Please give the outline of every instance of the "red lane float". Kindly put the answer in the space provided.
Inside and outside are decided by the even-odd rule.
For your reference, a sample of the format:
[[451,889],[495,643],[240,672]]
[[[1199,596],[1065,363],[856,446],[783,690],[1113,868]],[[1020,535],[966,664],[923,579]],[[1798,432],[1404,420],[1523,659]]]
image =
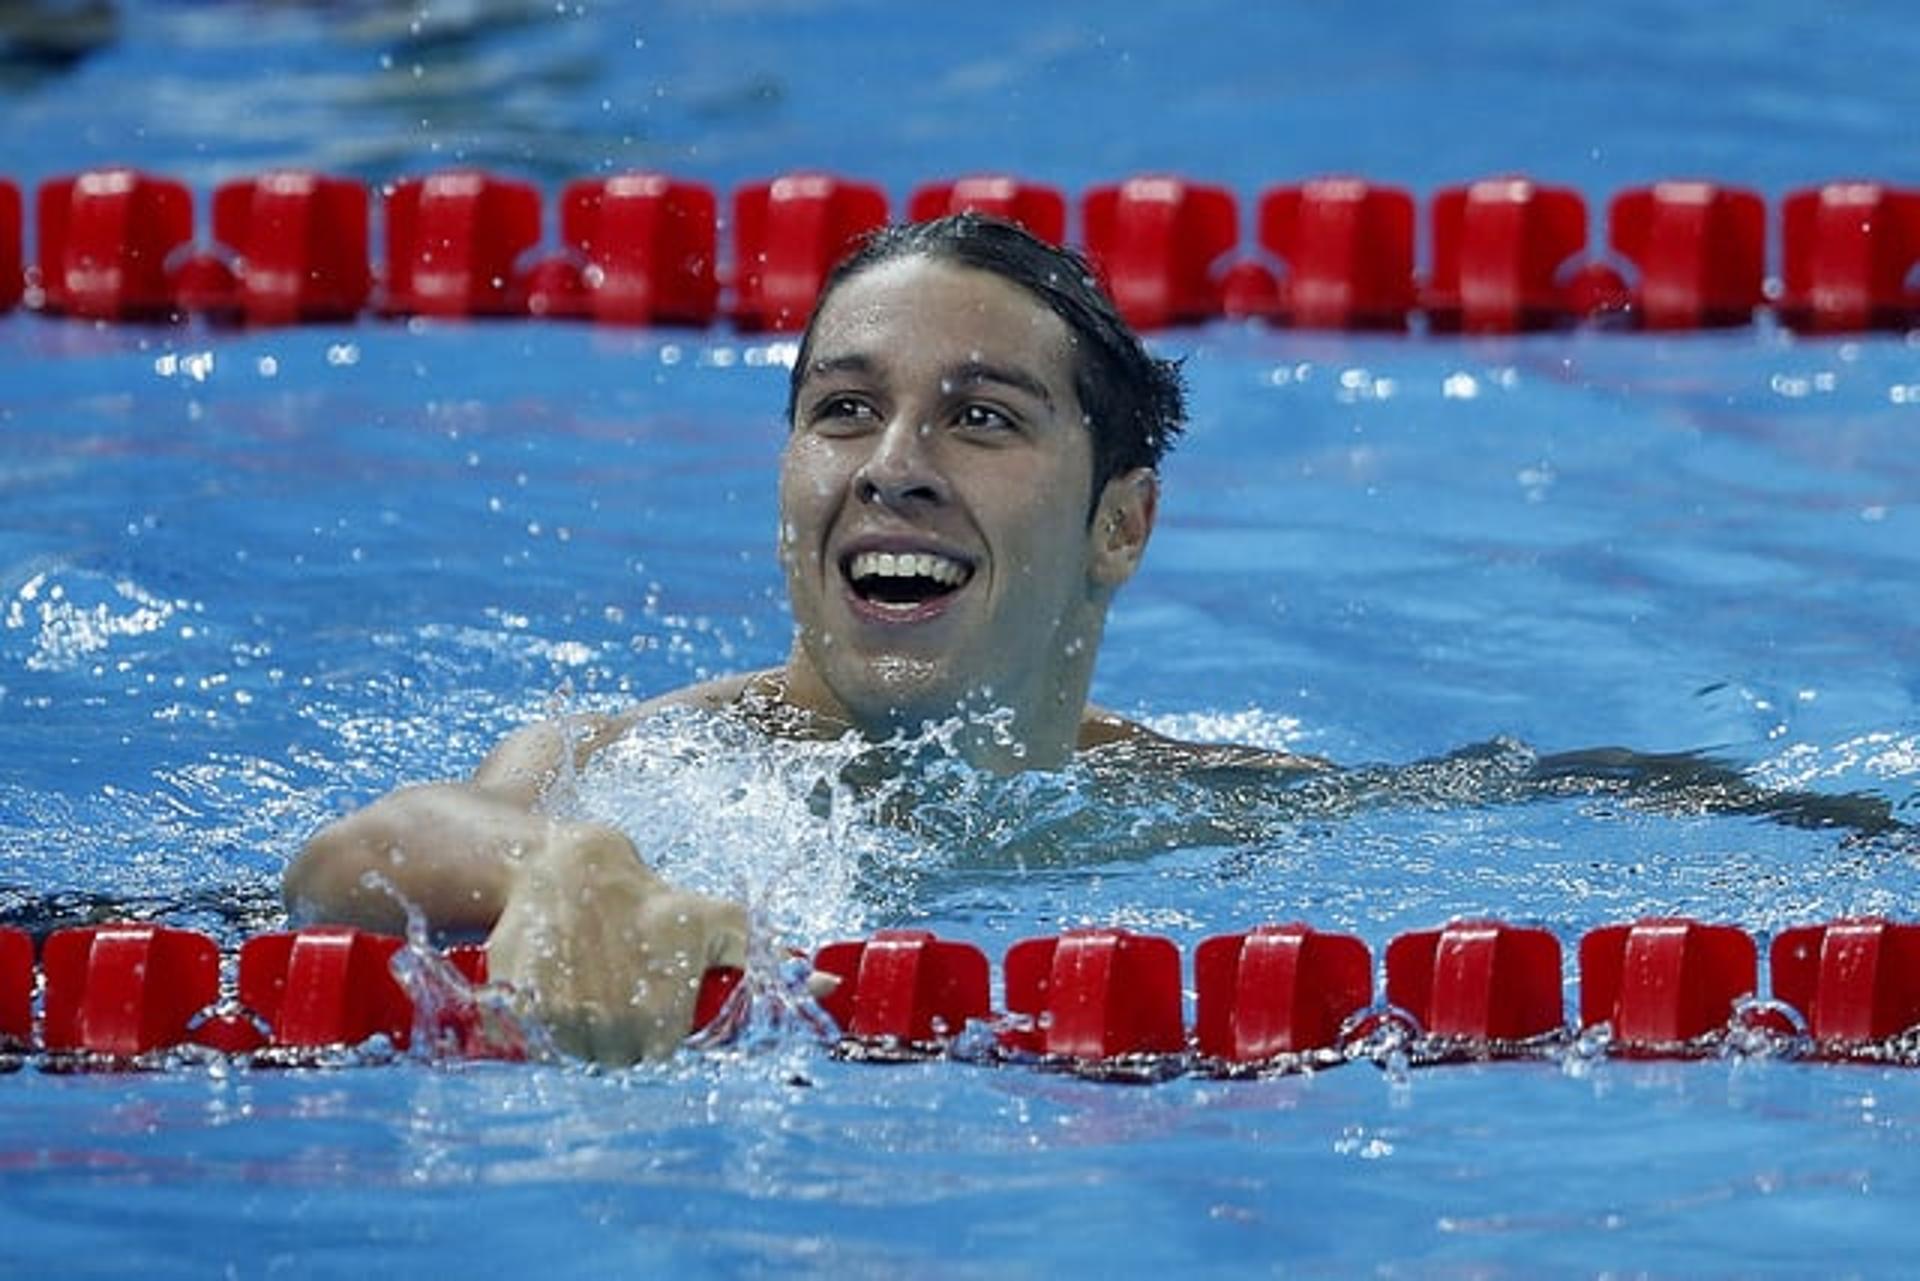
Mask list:
[[1626,306],[1633,320],[1650,330],[1682,330],[1750,324],[1764,299],[1765,209],[1758,193],[1701,182],[1664,182],[1619,193],[1608,206],[1608,244],[1638,270],[1638,283],[1627,294]]
[[1148,176],[1091,188],[1082,199],[1083,243],[1113,302],[1130,325],[1145,330],[1201,323],[1223,315],[1222,285],[1214,266],[1234,251],[1239,237],[1237,209],[1233,195],[1223,187],[1194,183],[1175,176]]
[[1168,939],[1115,929],[1076,929],[1056,938],[1029,939],[1015,943],[1004,958],[1007,1012],[1025,1019],[1028,1026],[1008,1029],[1001,1038],[1010,1049],[1091,1061],[1138,1055],[1175,1053],[1184,1048],[1178,948]]
[[22,1048],[31,1044],[33,1029],[32,1001],[34,985],[32,939],[22,930],[0,927],[0,1048]]
[[1411,1014],[1425,1034],[1487,1046],[1528,1041],[1564,1028],[1560,943],[1549,931],[1489,921],[1454,922],[1442,929],[1404,934],[1391,941],[1386,953],[1388,1003]]
[[526,281],[518,266],[521,258],[538,243],[541,233],[541,198],[534,186],[474,170],[457,170],[401,181],[385,200],[386,246],[385,310],[393,314],[445,317],[505,316],[526,311]]
[[1373,185],[1359,178],[1329,177],[1301,185],[1269,189],[1258,204],[1258,243],[1287,266],[1275,292],[1275,319],[1297,327],[1318,329],[1399,330],[1406,329],[1417,299],[1414,259],[1415,206],[1411,195],[1402,189]]
[[1372,998],[1372,959],[1363,942],[1350,936],[1322,933],[1297,925],[1259,927],[1246,933],[1212,937],[1199,944],[1194,955],[1196,993],[1195,1049],[1205,1057],[1231,1063],[1256,1063],[1283,1055],[1335,1049],[1346,1021],[1369,1005]]
[[[1431,259],[1422,276],[1414,265],[1415,202],[1408,192],[1355,177],[1329,177],[1264,189],[1253,212],[1253,244],[1242,247],[1236,198],[1227,188],[1158,174],[1092,187],[1081,198],[1081,243],[1127,320],[1143,330],[1202,323],[1222,316],[1319,329],[1407,329],[1421,314],[1432,332],[1507,333],[1597,321],[1666,331],[1741,325],[1770,303],[1784,325],[1806,333],[1843,333],[1920,324],[1920,192],[1873,182],[1839,182],[1789,193],[1780,207],[1782,279],[1766,281],[1766,208],[1758,193],[1703,181],[1665,181],[1620,192],[1607,205],[1607,261],[1588,261],[1588,209],[1579,193],[1515,175],[1444,188],[1430,200]],[[628,174],[569,183],[558,202],[560,248],[532,261],[542,238],[542,196],[529,184],[473,169],[403,179],[376,206],[384,225],[385,277],[376,310],[386,315],[579,317],[610,324],[704,326],[725,315],[743,332],[800,329],[833,265],[889,215],[880,187],[831,175],[802,172],[740,187],[732,194],[731,279],[721,277],[718,199],[710,187],[660,174]],[[372,202],[357,181],[286,171],[226,184],[213,194],[209,247],[195,248],[192,197],[179,182],[129,169],[106,169],[53,180],[38,189],[35,266],[20,270],[25,235],[16,188],[0,180],[0,311],[24,297],[44,311],[98,321],[159,320],[194,314],[268,324],[345,320],[365,310],[373,284],[366,257]],[[906,205],[912,219],[971,209],[1014,220],[1043,238],[1066,244],[1068,198],[1055,186],[988,173],[916,187]]]
[[1810,1035],[1823,1047],[1844,1052],[1849,1047],[1882,1042],[1920,1025],[1920,926],[1866,918],[1786,930],[1774,941],[1770,961],[1773,995],[1802,1012]]
[[1548,328],[1570,322],[1576,313],[1573,295],[1561,274],[1586,248],[1587,218],[1584,201],[1572,189],[1539,185],[1521,177],[1486,180],[1440,190],[1431,207],[1433,260],[1422,305],[1437,332],[1504,333]]
[[1792,192],[1782,204],[1782,226],[1784,253],[1782,293],[1777,305],[1783,324],[1808,333],[1837,333],[1868,329],[1907,327],[1920,318],[1920,292],[1907,284],[1920,258],[1920,190],[1897,190],[1874,182],[1843,182]]
[[990,1017],[990,976],[986,955],[968,944],[939,940],[928,931],[882,930],[870,940],[830,944],[815,954],[814,969],[838,979],[838,985],[818,1002],[848,1037],[863,1041],[917,1045],[949,1039],[963,1031],[969,1021]]
[[295,932],[263,935],[247,940],[240,952],[238,993],[241,1004],[259,1016],[272,1030],[271,1043],[285,1048],[359,1044],[378,1034],[405,1048],[412,1030],[413,1004],[392,973],[391,959],[404,943],[400,938],[374,935],[347,928],[312,928]]
[[42,1042],[49,1051],[85,1052],[127,1058],[188,1043],[191,1019],[218,1001],[220,977],[220,951],[211,939],[195,932],[144,924],[84,927],[56,932],[47,939],[41,961],[46,981]]
[[174,287],[168,272],[170,261],[192,239],[192,200],[183,183],[116,168],[51,180],[40,186],[37,201],[37,263],[44,310],[89,320],[120,321],[165,319],[176,313]]
[[355,316],[366,306],[372,285],[369,267],[369,197],[359,182],[306,172],[287,171],[225,184],[215,191],[213,203],[213,238],[237,257],[237,292],[232,304],[247,323],[261,325],[343,321]]
[[[651,172],[571,183],[561,194],[561,240],[586,263],[582,289],[585,305],[576,312],[601,322],[625,325],[709,325],[716,317],[719,291],[717,271],[717,202],[711,189]],[[535,301],[536,314],[568,314],[562,307]]]
[[1648,919],[1629,925],[1603,927],[1585,934],[1579,948],[1581,1026],[1610,1025],[1617,1045],[1632,1052],[1675,1053],[1729,1027],[1738,1001],[1753,996],[1757,988],[1757,951],[1753,940],[1740,929],[1677,919]]
[[[1385,1006],[1373,1003],[1373,957],[1359,939],[1288,924],[1204,939],[1194,951],[1195,1023],[1183,1024],[1180,951],[1169,939],[1117,929],[1083,929],[1015,942],[1004,956],[1004,1015],[992,1009],[988,960],[977,947],[913,929],[823,946],[813,965],[840,982],[821,1002],[851,1045],[933,1052],[983,1022],[1006,1050],[1092,1065],[1149,1058],[1177,1068],[1189,1050],[1217,1069],[1285,1070],[1367,1054],[1365,1030],[1382,1018],[1410,1018],[1416,1062],[1525,1053],[1574,1030],[1565,1017],[1560,943],[1549,931],[1494,921],[1465,921],[1397,936],[1385,947]],[[269,1051],[268,1061],[311,1061],[314,1051],[363,1045],[376,1037],[403,1049],[425,1030],[435,1051],[475,1057],[517,1057],[525,1047],[499,1039],[467,992],[442,992],[424,1023],[394,973],[401,940],[332,926],[255,936],[240,947],[232,989],[223,988],[220,951],[207,935],[140,922],[58,930],[42,946],[43,998],[35,1021],[32,942],[23,931],[0,928],[0,1045],[14,1053],[82,1054],[111,1064],[191,1044],[238,1055]],[[1609,1027],[1608,1051],[1638,1057],[1691,1056],[1713,1051],[1731,1028],[1786,1027],[1764,1022],[1754,939],[1736,926],[1656,918],[1592,929],[1579,941],[1579,1028]],[[1815,1056],[1919,1063],[1907,1041],[1920,1027],[1920,926],[1870,918],[1788,929],[1772,944],[1772,1002],[1796,1010]],[[694,1026],[714,1021],[743,975],[737,970],[712,970],[703,978]],[[483,949],[451,948],[445,958],[472,985],[488,979]]]
[[1067,203],[1063,194],[1056,188],[1002,175],[976,175],[950,182],[930,183],[915,189],[908,202],[908,220],[918,222],[964,212],[981,213],[1019,225],[1038,238],[1057,244],[1065,244]]
[[734,197],[734,285],[733,320],[742,330],[789,332],[803,328],[829,272],[869,232],[887,223],[888,200],[879,187],[812,172],[786,176],[740,188]]
[[23,234],[22,204],[18,187],[9,181],[0,180],[0,312],[10,310],[22,300],[24,288],[24,271],[22,254]]

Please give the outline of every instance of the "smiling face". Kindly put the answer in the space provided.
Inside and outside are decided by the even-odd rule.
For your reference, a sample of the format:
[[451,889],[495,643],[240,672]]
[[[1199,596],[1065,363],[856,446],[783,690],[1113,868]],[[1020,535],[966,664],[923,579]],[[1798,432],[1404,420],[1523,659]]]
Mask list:
[[1108,602],[1138,561],[1152,518],[1152,473],[1132,472],[1107,484],[1091,521],[1092,444],[1075,391],[1072,339],[1066,324],[1033,295],[989,272],[912,255],[883,262],[839,284],[814,321],[781,473],[781,551],[798,631],[787,674],[789,699],[875,734],[1007,708],[1009,745],[988,734],[963,748],[981,764],[1058,764],[1074,745]]

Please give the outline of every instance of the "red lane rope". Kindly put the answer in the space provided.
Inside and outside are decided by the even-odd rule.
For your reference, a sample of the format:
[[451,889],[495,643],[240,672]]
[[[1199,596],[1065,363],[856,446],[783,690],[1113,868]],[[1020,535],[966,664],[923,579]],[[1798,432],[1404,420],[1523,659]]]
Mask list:
[[[1768,999],[1762,1000],[1758,944],[1744,929],[1674,917],[1597,927],[1578,941],[1578,1016],[1568,1021],[1561,942],[1548,930],[1493,921],[1462,921],[1394,937],[1384,951],[1384,989],[1374,992],[1375,957],[1360,939],[1299,924],[1265,926],[1200,942],[1189,970],[1171,939],[1118,929],[1090,928],[1016,942],[1004,956],[1001,1006],[993,1005],[989,961],[979,947],[910,929],[822,947],[812,964],[839,983],[821,1002],[853,1053],[944,1052],[973,1027],[989,1025],[996,1052],[1090,1066],[1169,1058],[1226,1071],[1338,1063],[1384,1024],[1398,1024],[1421,1060],[1527,1054],[1605,1029],[1605,1050],[1640,1057],[1695,1057],[1756,1035],[1823,1057],[1916,1063],[1901,1042],[1920,1027],[1920,925],[1859,917],[1785,930],[1768,949]],[[335,926],[253,936],[226,965],[214,939],[197,932],[140,922],[59,930],[46,937],[37,967],[30,935],[0,928],[0,1039],[15,1053],[115,1065],[191,1045],[272,1062],[302,1052],[361,1045],[378,1036],[402,1050],[423,1036],[450,1055],[515,1058],[520,1047],[499,1040],[467,986],[486,983],[485,950],[472,946],[432,955],[464,980],[420,1009],[395,974],[403,940]],[[742,975],[709,970],[700,995],[696,1027],[715,1020]],[[1183,981],[1192,978],[1195,1018],[1185,1023]]]
[[[34,256],[26,261],[20,191],[0,179],[0,311],[23,302],[42,312],[104,322],[204,318],[255,325],[344,321],[360,316],[523,316],[585,319],[606,324],[702,327],[724,319],[745,333],[801,328],[826,274],[859,238],[892,215],[886,193],[873,184],[821,173],[796,173],[736,188],[725,219],[713,189],[662,174],[636,173],[575,181],[559,192],[557,236],[548,236],[541,193],[529,183],[472,169],[408,178],[372,193],[358,181],[294,170],[226,183],[211,193],[207,224],[196,229],[193,196],[182,182],[126,168],[47,180],[36,191]],[[1443,188],[1426,203],[1427,266],[1415,269],[1416,200],[1404,189],[1350,177],[1323,178],[1263,190],[1243,216],[1229,189],[1167,175],[1093,186],[1077,202],[1080,241],[1126,318],[1142,330],[1249,317],[1309,329],[1500,333],[1584,324],[1671,331],[1748,324],[1765,311],[1796,332],[1839,333],[1920,325],[1920,191],[1872,181],[1835,182],[1787,193],[1776,209],[1778,278],[1768,278],[1768,210],[1757,192],[1706,181],[1668,181],[1622,191],[1606,204],[1604,243],[1589,243],[1587,203],[1577,191],[1511,176]],[[913,220],[972,209],[1011,219],[1052,241],[1065,242],[1069,201],[1058,188],[1009,176],[987,175],[919,186],[904,207]],[[374,272],[370,250],[374,212],[379,214],[383,268]]]

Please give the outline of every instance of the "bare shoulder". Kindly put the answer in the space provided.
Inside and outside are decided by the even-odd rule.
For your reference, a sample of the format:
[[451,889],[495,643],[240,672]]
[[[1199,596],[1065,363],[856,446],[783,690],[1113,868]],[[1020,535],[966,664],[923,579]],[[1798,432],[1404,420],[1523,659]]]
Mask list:
[[489,754],[473,774],[472,784],[483,791],[531,808],[564,766],[570,753],[576,769],[627,732],[638,720],[674,707],[716,711],[737,707],[768,677],[766,672],[752,672],[724,677],[671,691],[615,712],[582,711],[531,724],[509,734]]
[[684,707],[715,711],[738,707],[751,692],[762,688],[777,677],[777,672],[770,669],[725,676],[678,689],[651,698],[619,714],[620,727],[622,731],[644,716],[669,708]]
[[1318,772],[1333,769],[1332,763],[1322,758],[1303,755],[1284,750],[1229,743],[1196,743],[1164,735],[1106,709],[1090,706],[1083,718],[1078,747],[1084,753],[1124,755],[1130,764],[1177,770],[1249,769],[1280,772]]

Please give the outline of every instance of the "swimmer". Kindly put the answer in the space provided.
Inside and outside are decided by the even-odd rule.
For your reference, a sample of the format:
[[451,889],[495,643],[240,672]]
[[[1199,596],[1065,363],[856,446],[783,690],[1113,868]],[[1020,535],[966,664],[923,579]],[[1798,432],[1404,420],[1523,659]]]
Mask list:
[[[880,232],[829,277],[793,364],[779,486],[779,550],[797,628],[785,664],[669,693],[617,714],[567,717],[512,733],[463,781],[405,787],[318,832],[285,873],[282,896],[294,918],[401,932],[408,904],[438,933],[488,937],[490,974],[514,986],[564,1050],[618,1064],[671,1054],[689,1031],[700,978],[708,967],[745,964],[748,921],[743,906],[679,890],[652,872],[623,832],[546,813],[548,787],[662,708],[693,708],[739,718],[777,737],[897,739],[960,718],[954,748],[973,765],[996,772],[1058,768],[1074,760],[1298,780],[1329,767],[1285,752],[1179,743],[1087,702],[1109,605],[1139,567],[1155,524],[1161,460],[1185,424],[1178,366],[1151,356],[1097,287],[1084,261],[998,221],[966,215]],[[1615,796],[1658,811],[1736,813],[1870,837],[1904,829],[1880,797],[1768,791],[1707,757],[1604,748],[1537,756],[1514,744],[1493,744],[1398,768],[1327,773],[1295,794],[1306,811],[1336,814],[1372,802],[1514,803],[1547,796]]]
[[1178,365],[1150,355],[1097,286],[1085,261],[998,220],[965,215],[881,231],[834,271],[822,291],[792,369],[779,487],[779,552],[797,627],[784,665],[669,693],[618,714],[535,725],[506,738],[466,781],[406,787],[320,831],[287,870],[282,891],[294,918],[398,932],[408,903],[438,932],[487,934],[491,974],[521,992],[564,1050],[617,1064],[669,1054],[688,1034],[699,980],[708,967],[744,965],[748,919],[741,905],[683,892],[654,875],[622,832],[543,814],[545,790],[653,711],[689,706],[742,717],[778,736],[891,738],[960,717],[955,749],[974,766],[1001,773],[1061,767],[1077,755],[1123,748],[1168,763],[1311,771],[1320,763],[1285,753],[1178,743],[1087,702],[1109,606],[1140,565],[1156,521],[1160,461],[1185,424]]

